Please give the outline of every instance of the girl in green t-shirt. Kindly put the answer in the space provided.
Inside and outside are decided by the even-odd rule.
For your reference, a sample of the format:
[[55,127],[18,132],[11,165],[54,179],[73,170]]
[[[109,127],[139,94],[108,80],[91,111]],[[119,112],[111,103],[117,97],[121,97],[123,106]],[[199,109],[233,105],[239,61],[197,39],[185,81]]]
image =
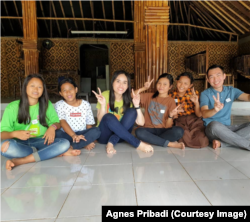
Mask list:
[[[124,71],[116,71],[113,76],[111,81],[110,90],[102,93],[99,87],[99,94],[94,91],[93,92],[98,100],[97,109],[97,113],[98,125],[100,129],[101,133],[100,137],[98,138],[98,142],[102,144],[107,144],[106,149],[108,153],[116,153],[114,147],[117,143],[125,140],[126,141],[136,148],[145,152],[149,152],[153,151],[153,147],[141,141],[131,134],[135,122],[139,125],[144,125],[144,117],[141,111],[139,106],[140,98],[139,94],[134,95],[133,101],[131,97],[131,89],[130,76]],[[134,108],[130,108],[133,102]]]
[[69,149],[70,145],[67,139],[55,138],[55,130],[61,127],[57,114],[52,104],[49,100],[45,82],[42,76],[38,74],[33,74],[26,77],[23,84],[21,96],[21,99],[10,103],[6,108],[3,115],[1,123],[1,154],[9,159],[6,163],[6,169],[10,170],[15,166],[21,165],[27,163],[49,159],[61,155],[79,155],[81,151],[77,150]]

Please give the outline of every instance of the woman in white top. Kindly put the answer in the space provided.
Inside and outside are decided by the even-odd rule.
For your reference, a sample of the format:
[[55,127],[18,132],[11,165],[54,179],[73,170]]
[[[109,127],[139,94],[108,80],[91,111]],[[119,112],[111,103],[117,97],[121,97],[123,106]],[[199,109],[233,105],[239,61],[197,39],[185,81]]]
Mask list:
[[89,150],[94,149],[95,145],[94,141],[98,139],[101,133],[98,127],[92,127],[95,123],[90,103],[84,100],[77,98],[78,87],[74,81],[70,78],[66,78],[61,80],[58,86],[58,90],[63,99],[59,101],[55,104],[55,108],[59,117],[60,122],[62,127],[61,129],[56,131],[56,137],[61,138],[68,139],[73,149],[80,149],[84,147]]

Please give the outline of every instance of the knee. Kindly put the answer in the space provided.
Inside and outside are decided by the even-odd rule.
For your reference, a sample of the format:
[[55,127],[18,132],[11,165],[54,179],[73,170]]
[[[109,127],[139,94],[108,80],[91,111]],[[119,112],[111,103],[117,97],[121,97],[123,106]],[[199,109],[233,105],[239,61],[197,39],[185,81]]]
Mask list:
[[128,113],[128,115],[135,117],[137,116],[137,113],[135,108],[129,108],[125,111],[124,115],[126,113]]
[[108,113],[104,115],[102,119],[102,121],[109,122],[114,120],[118,120],[117,119],[113,114],[109,113]]
[[139,138],[143,138],[144,132],[145,130],[143,128],[139,128],[135,130],[135,135]]
[[176,137],[182,138],[184,133],[184,129],[182,127],[176,126],[175,129],[175,134],[178,136]]
[[8,148],[12,145],[14,144],[12,143],[16,143],[16,141],[11,139],[7,139],[9,140],[5,140],[1,142],[1,152],[3,153],[7,152]]
[[91,132],[97,137],[95,138],[99,138],[101,134],[101,132],[99,128],[100,127],[96,127],[92,128],[92,131]]
[[60,139],[59,143],[60,145],[59,144],[60,149],[60,153],[63,153],[67,151],[70,147],[70,142],[68,140],[64,139]]
[[224,124],[220,124],[222,123],[215,121],[213,121],[209,123],[206,127],[205,131],[208,132],[212,133],[217,130],[220,129],[222,128],[220,127]]

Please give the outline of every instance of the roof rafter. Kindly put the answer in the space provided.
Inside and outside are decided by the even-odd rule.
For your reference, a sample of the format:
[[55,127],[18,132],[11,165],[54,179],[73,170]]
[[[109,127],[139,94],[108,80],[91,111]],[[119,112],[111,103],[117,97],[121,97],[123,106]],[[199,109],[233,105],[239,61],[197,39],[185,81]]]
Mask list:
[[[114,0],[112,0],[112,8],[113,20],[115,20],[115,13],[114,4]],[[116,25],[114,21],[114,29],[116,32]],[[116,35],[117,37],[117,34]]]
[[[185,23],[183,14],[180,0],[179,1],[179,5],[182,19],[183,23]],[[186,36],[187,36],[187,31],[185,25],[184,28]]]
[[[6,12],[7,16],[9,16],[9,15],[7,8],[6,3],[7,2],[3,1]],[[14,28],[13,28],[11,20],[9,19],[10,26],[13,32],[14,32]]]
[[[17,1],[13,0],[16,12],[18,17],[19,17],[19,14],[18,9],[16,3],[16,2]],[[21,29],[22,33],[23,31],[23,29],[22,22],[19,18],[19,22]]]
[[[103,16],[105,20],[106,18],[105,10],[104,1],[102,0],[102,1],[102,6]],[[106,21],[104,22],[106,31],[107,31],[107,26]]]
[[[71,0],[68,2],[70,2],[71,10],[73,17],[74,19],[75,17],[75,15],[73,5]],[[74,23],[77,30],[78,30],[78,26],[77,25],[76,20],[74,20]],[[79,34],[78,35],[79,37]]]
[[[94,3],[90,0],[90,5],[92,18],[94,18],[94,12],[93,5]],[[95,31],[95,22],[93,19],[93,31]],[[95,37],[95,33],[93,36]]]
[[[123,7],[123,19],[126,20],[126,17],[125,14],[126,16],[125,11],[125,5],[124,0],[122,1]],[[124,29],[126,32],[126,23],[124,23]]]
[[222,1],[220,0],[219,1],[220,3],[233,13],[243,21],[250,26],[250,22],[249,22],[236,12],[230,7]]
[[229,3],[239,10],[246,16],[249,18],[250,18],[250,13],[244,8],[246,7],[244,7],[238,2],[232,1],[234,2],[229,1]]
[[[83,9],[82,8],[82,4],[80,0],[79,0],[79,4],[81,13],[81,17],[84,18]],[[86,30],[86,28],[84,20],[82,21],[84,30]]]
[[238,0],[238,2],[240,2],[243,6],[249,10],[250,10],[250,8],[244,1],[240,1]]
[[[51,0],[53,11],[56,18],[57,16],[55,8],[54,3],[54,2]],[[61,32],[60,27],[57,19],[56,21],[57,25],[60,36],[61,38]]]
[[[43,11],[42,1],[40,0],[39,3],[40,1],[40,5],[43,17],[45,17],[44,10]],[[48,34],[50,34],[48,26],[46,20],[44,20],[45,24]]]
[[[64,10],[61,0],[59,0],[60,5],[64,18],[65,16]],[[69,28],[68,27],[67,21],[65,19],[65,25],[68,33]]]
[[214,10],[222,17],[227,21],[233,26],[237,29],[243,34],[246,32],[243,31],[237,26],[232,22],[230,21],[232,20],[228,19],[225,15],[222,14],[224,13],[222,13],[211,4],[213,3],[211,0],[211,3],[206,1],[204,2],[207,4]]
[[247,31],[249,31],[249,29],[248,29],[234,18],[223,9],[216,3],[214,2],[212,2],[215,6],[223,12],[225,13],[223,14],[226,14],[229,18],[235,22]]

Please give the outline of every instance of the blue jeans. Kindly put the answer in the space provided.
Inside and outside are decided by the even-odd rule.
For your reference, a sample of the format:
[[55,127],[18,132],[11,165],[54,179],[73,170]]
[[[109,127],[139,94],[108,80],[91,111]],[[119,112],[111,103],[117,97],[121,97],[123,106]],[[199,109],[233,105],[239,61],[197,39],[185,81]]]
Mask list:
[[44,144],[45,139],[41,138],[30,138],[32,139],[25,140],[13,139],[9,139],[1,141],[1,146],[5,141],[9,141],[9,146],[6,152],[1,152],[1,155],[4,156],[9,159],[16,158],[20,158],[25,157],[31,154],[33,154],[34,157],[36,161],[41,161],[52,158],[64,153],[69,149],[70,145],[70,143],[65,139],[60,138],[56,138],[52,144],[48,145]]
[[81,139],[79,143],[73,143],[73,140],[71,136],[61,130],[56,130],[56,138],[63,138],[67,139],[70,143],[70,144],[73,148],[74,149],[80,149],[86,146],[94,141],[98,139],[101,133],[100,129],[98,127],[94,127],[86,130],[75,132],[76,135],[83,135],[87,141],[82,140]]
[[108,113],[103,116],[101,121],[99,127],[101,131],[101,134],[98,140],[98,142],[102,144],[106,144],[109,142],[113,144],[114,146],[119,142],[125,141],[137,148],[140,144],[141,141],[134,137],[131,133],[137,116],[137,112],[134,108],[130,108],[125,111],[125,112],[123,116],[121,121],[120,121],[112,114]]
[[137,137],[141,140],[145,142],[159,146],[166,147],[168,146],[169,142],[172,142],[177,141],[183,137],[184,131],[181,127],[177,126],[173,126],[172,128],[139,128],[135,130],[135,133]]

